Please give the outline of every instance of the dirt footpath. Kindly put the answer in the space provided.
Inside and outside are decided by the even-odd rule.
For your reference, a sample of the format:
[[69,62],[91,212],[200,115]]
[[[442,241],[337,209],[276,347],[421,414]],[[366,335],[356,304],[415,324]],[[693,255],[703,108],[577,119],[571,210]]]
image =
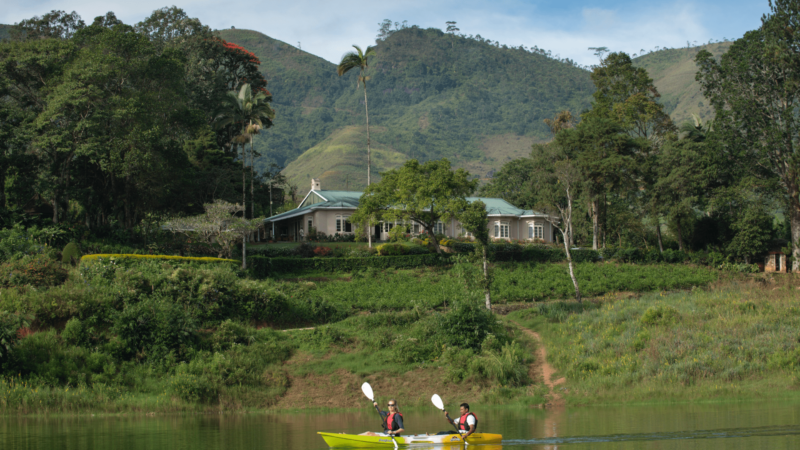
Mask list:
[[551,408],[564,406],[565,402],[555,387],[564,383],[567,380],[563,377],[553,381],[553,375],[556,371],[547,361],[547,352],[540,335],[538,333],[524,327],[517,322],[514,322],[523,332],[532,338],[538,343],[535,361],[532,365],[532,372],[550,389],[549,400],[545,407]]

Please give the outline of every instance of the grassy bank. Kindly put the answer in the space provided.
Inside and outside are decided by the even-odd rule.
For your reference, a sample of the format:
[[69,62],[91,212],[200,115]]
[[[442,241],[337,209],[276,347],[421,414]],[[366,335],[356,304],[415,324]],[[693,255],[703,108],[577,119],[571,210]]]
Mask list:
[[565,398],[572,404],[598,403],[775,398],[795,394],[800,385],[800,301],[797,278],[790,276],[760,276],[719,282],[709,288],[670,293],[651,293],[640,296],[602,298],[579,305],[573,302],[549,302],[527,310],[512,312],[508,318],[539,332],[549,352],[548,360],[567,380]]
[[[38,278],[51,277],[52,283],[17,285],[0,290],[0,331],[5,343],[1,348],[0,413],[205,411],[311,407],[356,407],[364,401],[357,387],[366,379],[387,395],[402,396],[406,405],[426,404],[432,392],[456,393],[484,404],[503,403],[540,404],[547,391],[530,373],[535,347],[511,326],[483,311],[481,295],[474,287],[476,267],[470,264],[407,270],[367,270],[349,273],[295,275],[292,279],[253,279],[232,265],[193,262],[124,260],[100,261],[73,268],[36,272]],[[588,296],[613,292],[703,286],[718,277],[714,270],[684,266],[649,266],[579,263],[577,272]],[[538,300],[568,296],[569,279],[563,264],[503,264],[496,265],[494,295],[498,303]],[[279,331],[309,327],[313,330]]]

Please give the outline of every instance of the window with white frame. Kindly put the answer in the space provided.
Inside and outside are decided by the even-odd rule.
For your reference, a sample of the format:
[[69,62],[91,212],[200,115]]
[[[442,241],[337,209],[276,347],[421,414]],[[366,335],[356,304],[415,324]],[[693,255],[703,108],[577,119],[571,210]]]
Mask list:
[[543,233],[543,223],[529,222],[528,235],[528,239],[543,239],[544,234]]
[[414,222],[413,225],[413,233],[415,234],[419,234],[420,232],[420,224],[416,222]]
[[495,222],[494,229],[494,238],[509,238],[509,222],[499,221]]
[[338,215],[336,218],[336,233],[348,232],[352,232],[352,226],[349,220],[349,216],[345,216]]
[[313,226],[313,218],[309,217],[307,219],[307,231],[310,233]]

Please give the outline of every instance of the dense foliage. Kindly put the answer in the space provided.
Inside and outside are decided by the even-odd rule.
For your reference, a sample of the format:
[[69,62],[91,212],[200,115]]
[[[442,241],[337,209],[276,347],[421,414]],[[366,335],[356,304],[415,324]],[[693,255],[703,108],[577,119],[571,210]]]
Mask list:
[[240,131],[241,123],[212,128],[213,119],[228,91],[246,82],[255,90],[265,91],[266,81],[259,71],[259,61],[252,53],[213,36],[209,29],[176,8],[159,10],[135,26],[123,24],[111,12],[87,26],[77,15],[57,11],[22,22],[14,27],[13,39],[0,41],[0,217],[15,210],[41,214],[56,223],[79,222],[92,230],[115,223],[131,229],[150,214],[181,213],[197,211],[202,204],[221,197],[233,199],[237,170],[233,160],[237,151],[231,140]]

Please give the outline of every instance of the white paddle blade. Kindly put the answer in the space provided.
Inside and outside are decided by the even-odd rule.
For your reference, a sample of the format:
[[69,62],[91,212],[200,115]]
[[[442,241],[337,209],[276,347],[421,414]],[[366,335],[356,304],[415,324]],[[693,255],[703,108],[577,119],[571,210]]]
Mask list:
[[434,394],[431,399],[432,402],[438,409],[443,410],[445,409],[444,406],[443,402],[441,398],[438,394]]
[[370,399],[372,401],[374,401],[374,397],[372,388],[368,382],[364,382],[361,387],[362,390],[366,397]]

